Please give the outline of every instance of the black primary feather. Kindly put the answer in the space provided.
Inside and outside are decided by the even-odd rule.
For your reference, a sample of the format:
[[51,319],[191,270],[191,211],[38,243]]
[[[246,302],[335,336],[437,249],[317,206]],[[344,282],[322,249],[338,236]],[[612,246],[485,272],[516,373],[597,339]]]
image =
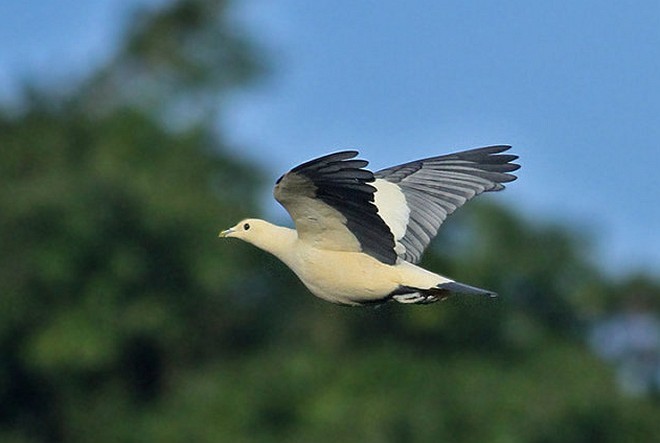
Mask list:
[[353,159],[358,155],[358,151],[342,151],[311,160],[293,168],[289,173],[298,174],[310,180],[314,186],[315,197],[340,212],[346,219],[346,226],[357,239],[363,252],[386,264],[392,265],[396,263],[397,255],[394,250],[395,244],[393,235],[389,228],[378,214],[378,209],[374,203],[374,194],[376,190],[370,183],[375,181],[374,175],[370,170],[362,169],[368,165],[367,160]]

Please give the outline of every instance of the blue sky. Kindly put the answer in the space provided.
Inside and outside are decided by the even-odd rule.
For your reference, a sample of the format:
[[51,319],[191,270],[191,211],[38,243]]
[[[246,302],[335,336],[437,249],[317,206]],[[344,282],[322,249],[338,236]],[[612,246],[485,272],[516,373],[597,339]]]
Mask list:
[[[262,163],[276,177],[288,167],[316,155],[343,148],[357,148],[377,168],[458,149],[503,143],[512,144],[521,158],[520,178],[504,192],[488,197],[511,205],[530,218],[557,220],[574,226],[596,241],[596,259],[614,273],[642,270],[660,274],[660,179],[656,171],[660,162],[660,4],[657,0],[630,2],[576,1],[535,2],[523,1],[360,1],[246,0],[235,7],[234,16],[263,48],[273,73],[254,89],[235,95],[221,123],[242,154]],[[126,18],[136,4],[159,4],[167,0],[11,0],[0,3],[0,95],[10,98],[23,78],[61,83],[90,71],[111,54]],[[268,211],[277,217],[282,214],[271,204]]]

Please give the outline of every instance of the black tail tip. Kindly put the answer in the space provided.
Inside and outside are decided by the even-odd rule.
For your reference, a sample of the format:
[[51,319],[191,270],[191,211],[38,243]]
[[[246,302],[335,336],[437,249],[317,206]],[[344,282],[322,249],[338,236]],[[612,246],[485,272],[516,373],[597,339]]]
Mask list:
[[437,285],[437,288],[445,290],[452,292],[470,295],[486,296],[492,298],[498,297],[498,294],[492,291],[487,290],[475,287],[465,284],[453,281],[455,282],[450,282],[444,283]]

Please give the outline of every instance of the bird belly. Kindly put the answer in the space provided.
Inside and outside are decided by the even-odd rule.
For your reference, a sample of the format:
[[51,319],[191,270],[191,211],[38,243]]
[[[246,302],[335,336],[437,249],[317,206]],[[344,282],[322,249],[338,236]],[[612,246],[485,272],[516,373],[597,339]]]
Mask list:
[[384,299],[398,287],[398,273],[394,266],[387,265],[370,256],[362,253],[322,250],[310,247],[300,251],[295,263],[289,265],[308,289],[316,296],[328,301],[341,304],[354,305],[373,303],[379,300]]

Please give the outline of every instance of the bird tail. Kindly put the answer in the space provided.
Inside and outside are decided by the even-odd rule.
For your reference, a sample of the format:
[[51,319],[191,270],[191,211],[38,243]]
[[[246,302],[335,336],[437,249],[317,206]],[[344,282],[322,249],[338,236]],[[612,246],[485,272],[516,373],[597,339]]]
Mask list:
[[444,283],[437,285],[437,288],[447,291],[452,292],[470,295],[486,296],[491,297],[496,297],[499,295],[497,293],[465,284],[453,281]]
[[442,283],[434,287],[425,289],[403,286],[399,287],[391,296],[397,302],[409,304],[428,304],[443,300],[456,293],[481,296],[497,297],[497,293],[454,281]]

